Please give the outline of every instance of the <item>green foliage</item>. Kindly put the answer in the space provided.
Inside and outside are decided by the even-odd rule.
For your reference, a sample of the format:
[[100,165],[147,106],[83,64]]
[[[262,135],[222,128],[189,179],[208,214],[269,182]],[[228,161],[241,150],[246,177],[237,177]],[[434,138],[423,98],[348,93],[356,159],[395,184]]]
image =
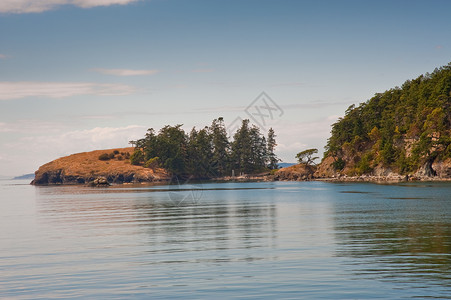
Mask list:
[[277,169],[278,167],[278,162],[280,161],[277,157],[275,153],[275,148],[277,145],[275,138],[276,136],[274,131],[271,127],[268,132],[267,143],[267,150],[268,168],[272,170]]
[[360,175],[364,174],[369,173],[372,171],[371,163],[372,159],[372,157],[371,153],[366,153],[357,164],[357,173]]
[[337,159],[332,163],[332,167],[333,167],[335,171],[342,171],[340,170],[344,169],[345,165],[345,162],[341,157]]
[[271,167],[279,160],[274,153],[276,144],[274,132],[271,128],[268,134],[269,146],[258,127],[249,124],[249,120],[244,120],[241,126],[234,135],[234,139],[231,143],[228,138],[223,118],[214,119],[211,125],[198,130],[194,128],[187,135],[180,125],[163,127],[157,134],[151,127],[147,132],[144,138],[131,142],[135,147],[135,151],[131,157],[131,163],[149,167],[162,166],[175,175],[180,176],[193,176],[197,178],[208,178],[224,176],[233,172],[254,173],[267,169],[267,165]]
[[[374,97],[358,106],[352,105],[346,110],[345,115],[332,125],[331,135],[325,148],[325,156],[333,156],[336,163],[341,159],[359,172],[366,173],[370,171],[369,166],[381,163],[387,167],[397,168],[401,172],[411,172],[419,168],[421,164],[433,157],[445,157],[449,156],[451,124],[451,63],[446,66],[436,69],[430,74],[422,75],[415,79],[406,81],[401,88],[397,87],[381,93],[377,93]],[[359,156],[367,152],[371,152],[371,158],[358,160]],[[406,147],[410,147],[411,151],[406,152]],[[341,161],[336,167],[340,170]]]
[[298,162],[303,164],[310,165],[314,165],[315,163],[314,161],[320,157],[311,157],[314,155],[318,153],[318,149],[312,148],[313,149],[308,149],[298,153],[296,156],[296,157],[298,160]]
[[141,165],[144,161],[144,156],[143,152],[139,149],[135,149],[135,150],[131,156],[130,157],[130,163],[133,165]]
[[109,153],[102,153],[98,158],[99,160],[106,161],[114,159],[121,161],[125,159],[129,159],[130,158],[130,154],[127,152],[120,152],[117,150],[115,150]]
[[249,124],[249,120],[243,120],[243,121],[241,126],[234,135],[234,140],[231,144],[231,152],[232,168],[244,173],[255,173],[264,170],[266,165],[267,150],[265,137],[261,135],[259,128],[254,125],[250,126]]
[[152,168],[153,169],[158,167],[159,165],[159,158],[157,157],[153,157],[155,158],[152,158],[148,160],[144,163],[144,167],[148,168]]
[[279,169],[271,169],[270,174],[271,175],[275,175],[278,170]]
[[213,150],[211,165],[211,171],[214,175],[219,176],[223,176],[227,174],[230,170],[230,143],[227,136],[227,132],[224,121],[222,117],[214,120],[213,121],[209,129],[210,130],[212,146],[212,152]]
[[390,142],[386,142],[383,147],[381,151],[381,159],[384,165],[386,166],[390,166],[395,160],[395,150],[392,143]]

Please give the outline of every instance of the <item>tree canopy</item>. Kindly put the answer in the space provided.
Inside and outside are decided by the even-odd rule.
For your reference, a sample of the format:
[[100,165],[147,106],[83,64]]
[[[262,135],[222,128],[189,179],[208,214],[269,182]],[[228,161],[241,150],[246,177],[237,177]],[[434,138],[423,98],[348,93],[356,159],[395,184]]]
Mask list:
[[157,134],[153,128],[149,128],[144,138],[129,142],[135,146],[135,151],[131,157],[131,163],[151,167],[160,166],[178,176],[193,176],[197,178],[210,178],[230,175],[234,169],[237,173],[251,174],[277,168],[278,158],[274,152],[276,145],[274,129],[270,128],[267,138],[262,134],[257,126],[250,124],[249,120],[244,120],[233,136],[233,140],[229,141],[223,118],[219,118],[212,121],[211,125],[198,130],[194,127],[187,135],[180,125],[163,127]]
[[310,149],[308,149],[300,152],[296,155],[296,159],[297,157],[299,163],[304,164],[311,166],[311,165],[315,165],[315,162],[313,162],[317,159],[319,159],[319,157],[314,157],[312,156],[318,153],[318,149],[314,148]]
[[358,106],[352,105],[346,110],[345,115],[332,125],[331,135],[325,148],[325,156],[334,156],[336,169],[346,168],[350,173],[368,173],[378,164],[395,170],[402,174],[415,171],[423,164],[428,161],[432,161],[437,158],[444,159],[451,156],[451,63],[412,80],[408,80],[400,87],[393,88],[382,93],[378,93],[372,98]]

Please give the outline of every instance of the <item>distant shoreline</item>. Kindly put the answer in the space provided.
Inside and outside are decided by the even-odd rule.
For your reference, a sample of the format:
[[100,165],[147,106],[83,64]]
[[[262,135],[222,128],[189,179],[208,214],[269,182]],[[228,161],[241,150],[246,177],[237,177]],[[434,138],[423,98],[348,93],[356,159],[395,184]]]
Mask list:
[[[404,183],[427,182],[451,182],[451,178],[439,178],[431,177],[413,178],[408,180],[400,178],[386,178],[378,176],[349,176],[331,177],[303,179],[302,180],[282,179],[275,179],[273,175],[265,175],[263,176],[243,176],[233,177],[229,176],[221,178],[201,179],[194,179],[186,180],[180,179],[179,185],[188,184],[207,183],[250,182],[311,182],[315,181],[320,182],[351,183],[374,183],[389,184]],[[113,183],[114,186],[129,185],[167,185],[172,183],[175,184],[173,180],[167,179],[169,180],[149,181],[135,182]],[[58,183],[56,184],[41,184],[36,186],[88,186],[88,183]]]
[[25,174],[20,176],[16,176],[12,178],[9,179],[14,180],[26,180],[24,179],[31,180],[29,179],[33,180],[35,178],[35,174],[33,173],[29,173],[31,174]]

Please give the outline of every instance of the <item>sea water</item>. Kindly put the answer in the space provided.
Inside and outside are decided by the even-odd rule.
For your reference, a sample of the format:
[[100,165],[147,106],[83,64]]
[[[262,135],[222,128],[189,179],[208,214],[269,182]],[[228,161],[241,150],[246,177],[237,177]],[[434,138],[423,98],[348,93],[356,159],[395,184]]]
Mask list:
[[451,183],[410,183],[391,185],[363,183],[291,182],[233,183],[195,183],[168,185],[120,185],[103,188],[79,186],[30,186],[28,182],[2,180],[0,184],[0,298],[14,299],[61,298],[121,299],[126,298],[151,299],[222,299],[227,298],[258,299],[390,299],[431,298],[451,299]]

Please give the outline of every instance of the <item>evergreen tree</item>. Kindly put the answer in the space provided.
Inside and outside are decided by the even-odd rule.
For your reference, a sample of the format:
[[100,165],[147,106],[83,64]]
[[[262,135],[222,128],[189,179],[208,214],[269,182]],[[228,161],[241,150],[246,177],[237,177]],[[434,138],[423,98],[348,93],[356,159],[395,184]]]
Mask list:
[[187,136],[180,125],[163,127],[156,135],[154,129],[150,128],[143,139],[129,142],[135,146],[135,152],[131,158],[131,163],[148,167],[154,167],[159,166],[165,168],[176,176],[193,176],[197,178],[208,178],[227,175],[231,170],[247,173],[259,172],[266,169],[268,164],[277,164],[277,158],[274,151],[276,145],[274,132],[271,128],[268,134],[269,145],[257,126],[249,124],[249,120],[244,120],[241,126],[234,135],[233,143],[229,142],[223,118],[214,119],[210,127],[206,127],[200,130],[192,129]]
[[185,173],[185,167],[186,153],[187,141],[185,133],[181,128],[181,124],[175,126],[171,126],[167,125],[161,129],[158,135],[156,148],[157,148],[155,152],[162,162],[162,166],[171,172],[176,175],[181,175]]
[[274,131],[271,127],[268,132],[267,145],[267,164],[269,169],[277,169],[278,167],[278,162],[280,161],[277,157],[275,153],[275,148],[277,145],[275,138],[276,136]]
[[252,158],[251,140],[250,136],[249,119],[244,119],[241,126],[234,135],[233,138],[234,139],[231,145],[231,155],[232,159],[233,169],[237,169],[241,174],[241,172],[248,173],[253,169],[251,164]]
[[213,176],[222,176],[226,175],[230,168],[229,166],[230,154],[230,144],[227,135],[227,131],[222,117],[218,118],[219,119],[214,119],[210,127],[210,132],[212,141],[213,153],[212,159],[211,170]]
[[209,131],[208,127],[197,131],[193,128],[189,135],[187,148],[186,165],[186,170],[188,174],[192,175],[197,178],[208,178],[210,175],[210,169],[212,164],[213,154],[212,141],[212,137]]
[[232,142],[231,153],[234,169],[236,169],[240,172],[247,173],[252,173],[264,170],[266,166],[266,139],[262,135],[258,127],[249,125],[249,119],[244,119],[241,126],[234,135],[234,141]]

